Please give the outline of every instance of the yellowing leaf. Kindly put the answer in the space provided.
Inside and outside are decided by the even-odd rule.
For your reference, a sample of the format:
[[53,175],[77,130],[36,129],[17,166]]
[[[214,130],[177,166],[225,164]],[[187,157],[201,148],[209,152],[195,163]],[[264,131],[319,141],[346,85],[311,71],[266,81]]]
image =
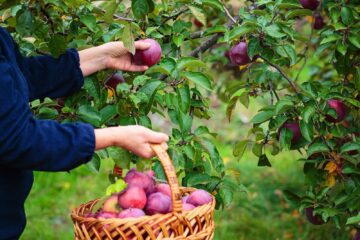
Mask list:
[[332,162],[328,162],[326,165],[325,170],[329,172],[330,173],[334,173],[336,171],[337,167],[337,166],[336,164]]
[[335,176],[332,174],[331,174],[327,176],[326,185],[326,186],[331,187],[333,187],[335,185],[336,181]]

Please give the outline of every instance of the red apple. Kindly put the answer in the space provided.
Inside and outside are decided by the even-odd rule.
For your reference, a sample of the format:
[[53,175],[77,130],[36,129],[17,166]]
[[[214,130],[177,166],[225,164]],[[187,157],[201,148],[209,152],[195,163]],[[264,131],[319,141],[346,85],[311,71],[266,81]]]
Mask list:
[[247,48],[247,43],[245,42],[241,42],[231,48],[229,55],[232,63],[238,65],[245,65],[251,62],[251,60],[248,55]]
[[99,212],[96,216],[97,219],[106,219],[113,218],[117,218],[117,214],[112,212],[107,212],[101,211],[103,212]]
[[131,208],[124,210],[118,214],[118,218],[138,218],[144,216],[145,216],[145,214],[143,210],[135,208]]
[[313,207],[309,207],[305,209],[305,213],[307,218],[309,222],[315,225],[321,225],[325,223],[319,215],[314,215],[313,210],[314,212],[314,208]]
[[117,73],[115,73],[107,79],[105,83],[105,86],[108,87],[112,88],[112,89],[116,90],[117,85],[125,82],[125,80],[122,75],[123,74]]
[[127,184],[128,182],[128,186],[137,186],[143,188],[147,195],[148,195],[156,191],[156,185],[155,180],[146,174],[138,171],[134,169],[131,169],[126,175],[124,179]]
[[182,199],[182,203],[184,203],[182,204],[187,203],[187,200],[189,196],[183,196]]
[[328,102],[329,107],[335,110],[337,115],[337,118],[333,118],[333,117],[328,115],[326,116],[326,120],[333,123],[339,122],[345,119],[347,111],[346,110],[346,106],[342,101],[334,99],[329,99]]
[[172,207],[171,206],[171,198],[168,196],[160,192],[157,192],[152,194],[148,197],[148,201],[146,207],[146,213],[149,215],[153,215],[159,213],[164,214],[169,212]]
[[196,207],[199,206],[210,203],[212,201],[212,197],[211,194],[204,190],[200,190],[202,189],[194,191],[190,194],[187,200],[187,203],[191,204]]
[[118,213],[120,210],[118,203],[118,196],[116,195],[112,195],[114,196],[111,196],[104,202],[102,210],[105,212],[107,212]]
[[136,208],[143,209],[147,203],[147,199],[145,191],[141,187],[135,186],[128,186],[120,195],[119,193],[118,200],[119,206],[124,209],[132,208]]
[[286,128],[288,129],[293,133],[292,142],[293,143],[295,143],[301,139],[302,135],[300,129],[299,122],[297,121],[293,122],[287,122],[282,125],[281,130],[282,128]]
[[316,16],[315,17],[313,27],[314,29],[319,30],[321,29],[326,25],[322,16],[318,15]]
[[193,19],[193,23],[196,27],[200,28],[204,26],[203,25],[200,21],[195,18]]
[[154,171],[152,170],[148,170],[150,171],[146,171],[145,174],[147,174],[149,177],[154,178],[156,177],[156,175]]
[[302,6],[307,9],[314,10],[318,7],[320,2],[317,0],[301,0],[299,1]]
[[159,192],[160,192],[170,197],[171,197],[171,190],[169,185],[164,183],[160,183],[162,184],[158,184],[156,188],[156,191]]
[[152,66],[156,64],[160,61],[162,53],[162,50],[160,44],[156,41],[152,39],[143,39],[145,40],[140,40],[151,44],[150,48],[146,50],[136,50],[136,52],[134,56],[134,60],[135,64],[139,65],[143,65]]

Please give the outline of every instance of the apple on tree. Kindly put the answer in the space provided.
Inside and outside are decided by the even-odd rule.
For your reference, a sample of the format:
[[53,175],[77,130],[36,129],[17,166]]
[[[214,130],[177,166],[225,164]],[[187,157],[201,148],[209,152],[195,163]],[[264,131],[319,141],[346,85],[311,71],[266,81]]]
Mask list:
[[247,50],[247,43],[245,42],[241,42],[231,48],[229,54],[230,59],[232,63],[240,66],[245,65],[251,62],[252,61],[249,57]]
[[281,129],[285,128],[291,131],[293,135],[291,142],[294,143],[298,142],[301,138],[302,136],[299,123],[298,121],[293,121],[295,122],[287,122],[283,124],[280,130],[281,132]]
[[313,28],[317,30],[320,30],[321,29],[326,25],[322,16],[318,15],[316,17],[315,15],[314,21]]
[[340,122],[345,119],[347,113],[346,108],[346,106],[341,100],[331,99],[329,100],[328,101],[328,106],[336,111],[337,117],[335,118],[329,115],[326,116],[326,120],[330,122],[335,123]]
[[314,209],[313,207],[309,207],[305,209],[305,213],[307,218],[309,222],[315,225],[321,225],[325,223],[320,216],[315,214],[314,216]]
[[320,2],[317,0],[301,0],[299,1],[302,6],[307,9],[314,10],[318,7]]

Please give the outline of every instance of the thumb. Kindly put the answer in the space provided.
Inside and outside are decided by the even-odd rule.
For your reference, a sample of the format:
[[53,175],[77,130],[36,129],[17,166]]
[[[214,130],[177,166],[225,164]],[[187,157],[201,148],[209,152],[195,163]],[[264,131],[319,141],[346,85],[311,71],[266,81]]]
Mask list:
[[151,44],[147,42],[140,40],[138,41],[136,41],[135,44],[135,48],[139,50],[145,50],[149,48],[150,48]]

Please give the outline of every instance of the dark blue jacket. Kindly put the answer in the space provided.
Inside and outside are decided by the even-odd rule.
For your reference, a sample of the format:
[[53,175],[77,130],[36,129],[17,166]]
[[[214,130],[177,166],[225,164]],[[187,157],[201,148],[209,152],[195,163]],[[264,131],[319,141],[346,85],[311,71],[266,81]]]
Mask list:
[[0,239],[18,239],[23,231],[26,223],[24,204],[33,183],[33,171],[65,171],[70,170],[92,159],[95,147],[94,128],[90,125],[81,123],[71,124],[61,124],[55,121],[35,119],[29,107],[29,101],[39,98],[50,97],[54,98],[68,95],[82,87],[84,79],[79,64],[79,56],[75,50],[69,50],[57,59],[50,56],[30,57],[23,57],[10,35],[2,28],[0,28]]

